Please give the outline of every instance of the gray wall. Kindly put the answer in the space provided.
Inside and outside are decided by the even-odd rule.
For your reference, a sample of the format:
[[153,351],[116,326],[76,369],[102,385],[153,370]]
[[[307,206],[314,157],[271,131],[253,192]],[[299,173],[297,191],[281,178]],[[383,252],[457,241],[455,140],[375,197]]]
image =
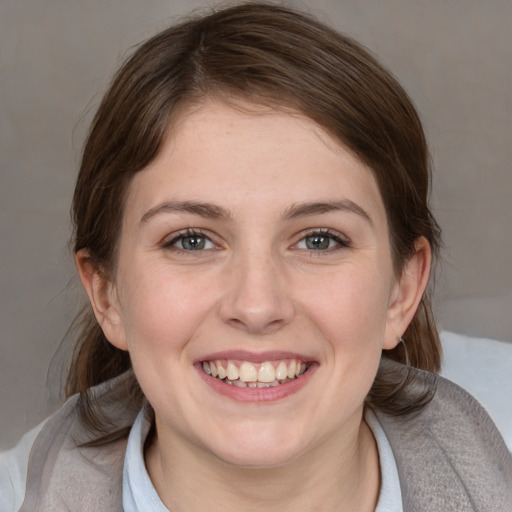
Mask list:
[[[112,73],[125,54],[125,50],[170,23],[177,16],[207,2],[162,0],[0,0],[0,336],[0,449],[12,445],[25,430],[36,423],[57,403],[60,369],[68,354],[66,329],[81,298],[67,247],[70,200],[84,133]],[[512,2],[508,0],[429,0],[310,0],[307,4],[320,17],[361,40],[391,68],[412,95],[426,125],[436,171],[433,203],[444,232],[446,247],[436,304],[440,326],[451,331],[512,341],[512,209],[509,204],[512,193],[512,30]],[[63,338],[64,342],[49,366]]]

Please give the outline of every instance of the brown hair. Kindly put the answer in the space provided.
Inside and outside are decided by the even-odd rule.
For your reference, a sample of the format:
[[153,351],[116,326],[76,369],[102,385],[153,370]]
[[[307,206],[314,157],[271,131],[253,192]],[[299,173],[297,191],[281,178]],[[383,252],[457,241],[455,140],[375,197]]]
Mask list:
[[[295,110],[315,121],[356,154],[373,171],[387,211],[395,269],[398,274],[404,263],[412,254],[418,237],[426,237],[436,255],[440,242],[439,229],[428,207],[430,179],[428,150],[420,120],[409,98],[397,81],[360,45],[307,15],[285,7],[262,3],[246,3],[187,20],[160,33],[139,47],[117,73],[94,118],[85,147],[73,201],[74,250],[87,249],[94,265],[108,276],[115,268],[117,244],[126,193],[133,175],[148,165],[158,154],[164,137],[172,128],[172,122],[186,106],[212,96],[225,101],[240,99],[254,103]],[[82,318],[82,327],[67,380],[67,394],[81,392],[84,417],[90,423],[98,418],[87,392],[89,388],[130,369],[129,355],[111,346],[88,309]],[[432,371],[439,370],[441,351],[427,293],[404,336],[406,342],[387,354],[390,358]],[[412,404],[404,402],[402,391],[410,379],[380,369],[367,402],[391,413],[401,414],[410,410]],[[136,380],[133,376],[127,400],[133,399]],[[415,405],[420,407],[429,396],[421,394]],[[142,400],[140,389],[135,395]]]

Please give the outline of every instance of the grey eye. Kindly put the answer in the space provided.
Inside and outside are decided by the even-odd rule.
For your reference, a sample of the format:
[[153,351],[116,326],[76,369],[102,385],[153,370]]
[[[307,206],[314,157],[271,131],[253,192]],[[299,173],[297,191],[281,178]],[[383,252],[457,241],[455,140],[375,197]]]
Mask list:
[[333,242],[332,238],[328,236],[318,235],[313,236],[305,237],[305,242],[307,249],[314,250],[323,250],[331,248],[331,242]]
[[312,231],[301,239],[296,245],[295,248],[309,251],[323,251],[334,250],[340,248],[346,248],[350,246],[350,242],[342,238],[340,234],[334,233],[329,230],[320,230],[316,231]]
[[203,236],[196,236],[192,236],[182,237],[178,242],[183,249],[192,251],[197,250],[201,250],[205,248],[207,239]]

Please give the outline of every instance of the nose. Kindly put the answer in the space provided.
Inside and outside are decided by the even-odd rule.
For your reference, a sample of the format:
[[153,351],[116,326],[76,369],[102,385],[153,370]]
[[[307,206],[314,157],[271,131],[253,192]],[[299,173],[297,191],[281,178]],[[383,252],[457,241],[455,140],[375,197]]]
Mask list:
[[279,268],[279,264],[269,255],[266,257],[262,255],[250,255],[235,262],[229,269],[225,291],[219,307],[219,314],[222,320],[234,327],[252,334],[271,334],[288,324],[294,316],[295,310],[293,301],[284,271]]

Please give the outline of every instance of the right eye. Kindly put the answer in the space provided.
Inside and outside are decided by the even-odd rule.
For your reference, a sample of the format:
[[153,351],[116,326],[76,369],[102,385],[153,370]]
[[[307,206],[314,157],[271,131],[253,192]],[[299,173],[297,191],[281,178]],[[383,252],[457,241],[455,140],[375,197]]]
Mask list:
[[199,251],[211,249],[215,249],[216,247],[214,243],[205,235],[199,232],[195,232],[191,230],[188,230],[180,234],[164,244],[164,247],[184,251]]

